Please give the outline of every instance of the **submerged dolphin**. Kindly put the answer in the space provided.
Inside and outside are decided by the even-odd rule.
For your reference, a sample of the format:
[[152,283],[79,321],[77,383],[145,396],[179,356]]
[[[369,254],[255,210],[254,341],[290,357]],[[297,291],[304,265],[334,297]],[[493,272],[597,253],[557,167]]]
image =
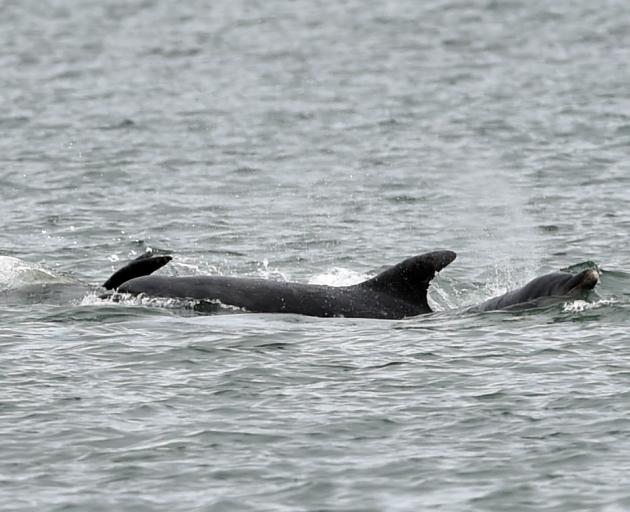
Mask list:
[[[435,275],[457,257],[453,251],[441,250],[409,258],[370,279],[356,285],[339,287],[282,282],[262,279],[214,276],[167,277],[149,275],[172,260],[171,256],[155,256],[150,253],[141,256],[112,275],[103,285],[106,289],[134,295],[214,301],[260,313],[292,313],[323,317],[335,316],[397,319],[431,312],[427,299],[428,286]],[[535,307],[553,301],[584,298],[598,284],[599,274],[595,269],[588,269],[576,274],[557,272],[537,277],[521,288],[491,299],[469,309],[473,311],[486,311]]]
[[172,277],[147,275],[171,260],[170,256],[153,256],[141,257],[117,272],[103,285],[107,289],[116,289],[119,293],[140,294],[156,297],[179,298],[218,301],[223,304],[242,308],[251,312],[264,313],[292,313],[323,317],[343,316],[388,319],[396,319],[432,312],[427,301],[427,289],[435,274],[452,262],[456,256],[455,252],[443,250],[432,252],[409,258],[383,272],[375,277],[356,285],[339,287],[282,282],[262,279],[215,276]]

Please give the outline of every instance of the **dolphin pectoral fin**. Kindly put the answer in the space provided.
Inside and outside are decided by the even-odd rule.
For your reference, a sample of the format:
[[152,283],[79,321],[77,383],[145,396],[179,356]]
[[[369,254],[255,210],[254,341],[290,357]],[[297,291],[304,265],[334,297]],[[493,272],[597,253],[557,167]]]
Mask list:
[[451,263],[456,257],[456,252],[445,250],[440,250],[409,258],[392,267],[373,278],[357,285],[361,287],[388,294],[411,304],[419,308],[420,312],[431,312],[427,300],[427,291],[430,283],[437,273]]
[[144,254],[133,260],[122,268],[117,271],[102,285],[105,289],[110,290],[115,289],[127,281],[134,278],[148,275],[162,267],[172,260],[172,256],[154,256],[150,254]]

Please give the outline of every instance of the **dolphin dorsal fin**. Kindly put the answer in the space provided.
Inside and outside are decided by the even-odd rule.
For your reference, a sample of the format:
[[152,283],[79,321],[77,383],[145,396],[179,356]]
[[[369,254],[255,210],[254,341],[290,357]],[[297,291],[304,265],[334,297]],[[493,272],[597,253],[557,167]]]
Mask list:
[[431,311],[427,301],[427,289],[435,274],[452,262],[457,257],[455,252],[444,250],[440,250],[412,257],[405,260],[395,265],[371,279],[359,284],[358,286],[389,294],[419,307],[423,311],[427,312]]
[[115,272],[102,286],[107,290],[116,289],[125,282],[137,277],[148,275],[162,267],[172,260],[172,256],[154,256],[152,253],[148,252],[133,260],[122,268]]

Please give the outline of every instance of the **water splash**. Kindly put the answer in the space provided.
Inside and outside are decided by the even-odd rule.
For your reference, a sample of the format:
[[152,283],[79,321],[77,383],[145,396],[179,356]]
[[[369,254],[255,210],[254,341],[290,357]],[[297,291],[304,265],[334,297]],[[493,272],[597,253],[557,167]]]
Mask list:
[[334,267],[329,270],[313,276],[308,280],[308,284],[334,286],[347,286],[354,285],[369,279],[370,276],[363,273],[338,267]]
[[277,269],[269,267],[269,262],[267,258],[265,258],[258,265],[256,272],[256,276],[266,279],[270,279],[282,281],[289,281],[288,276],[284,273]]
[[26,262],[17,258],[6,256],[0,256],[0,290],[7,290],[16,289],[35,284],[66,284],[73,283],[74,280],[65,276],[55,274],[54,272],[39,265]]

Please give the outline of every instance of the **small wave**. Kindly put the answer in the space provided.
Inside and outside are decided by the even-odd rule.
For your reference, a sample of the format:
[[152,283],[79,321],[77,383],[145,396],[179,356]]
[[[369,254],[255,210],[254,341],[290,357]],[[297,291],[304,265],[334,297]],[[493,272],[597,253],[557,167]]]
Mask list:
[[9,290],[16,289],[35,284],[66,284],[73,283],[74,280],[65,276],[57,275],[50,270],[38,265],[29,263],[14,257],[6,256],[0,256],[0,290]]
[[601,274],[601,270],[599,266],[594,262],[590,260],[582,262],[559,269],[561,271],[573,273],[578,273],[584,270],[593,269],[597,271]]

